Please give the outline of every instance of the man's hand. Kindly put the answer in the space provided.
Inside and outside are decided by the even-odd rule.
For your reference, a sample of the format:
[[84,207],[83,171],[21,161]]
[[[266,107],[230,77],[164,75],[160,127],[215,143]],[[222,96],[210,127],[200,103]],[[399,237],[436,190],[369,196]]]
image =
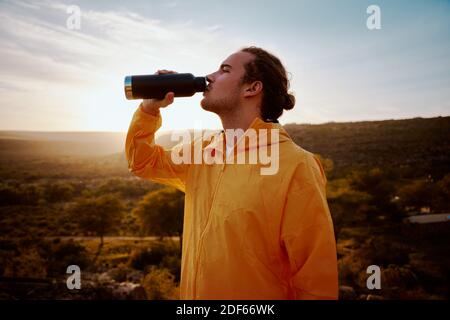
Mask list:
[[[173,92],[169,92],[165,95],[165,99],[144,99],[141,104],[141,109],[145,112],[153,115],[157,115],[159,113],[159,109],[162,108],[166,107],[174,102],[174,94]],[[168,70],[159,70],[154,74],[172,74],[176,73],[176,72]]]

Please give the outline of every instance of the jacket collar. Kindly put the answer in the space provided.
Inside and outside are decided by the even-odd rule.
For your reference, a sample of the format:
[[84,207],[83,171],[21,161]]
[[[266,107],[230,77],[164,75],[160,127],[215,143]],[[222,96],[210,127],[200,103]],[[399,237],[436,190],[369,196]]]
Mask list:
[[[263,121],[260,117],[256,117],[251,123],[249,127],[242,136],[240,136],[237,142],[234,146],[234,152],[236,152],[237,147],[240,143],[244,143],[243,139],[251,134],[250,130],[255,130],[257,138],[257,146],[252,146],[259,148],[259,147],[270,146],[272,143],[271,138],[271,130],[276,128],[278,132],[274,131],[272,134],[278,134],[278,139],[277,143],[281,143],[292,140],[281,124],[277,123]],[[226,135],[224,130],[223,130],[215,135],[212,139],[210,143],[203,149],[207,152],[226,152]],[[252,147],[247,143],[245,143],[245,151]],[[266,135],[267,139],[259,138],[263,135]]]

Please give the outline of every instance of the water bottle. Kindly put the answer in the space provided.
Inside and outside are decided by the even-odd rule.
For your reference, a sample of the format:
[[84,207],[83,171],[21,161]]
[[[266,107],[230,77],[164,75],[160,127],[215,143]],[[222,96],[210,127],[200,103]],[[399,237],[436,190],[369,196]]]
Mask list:
[[195,77],[190,73],[176,73],[175,74],[141,75],[126,76],[124,82],[126,99],[130,100],[135,99],[163,99],[168,92],[173,92],[176,97],[188,97],[193,95],[197,92],[203,92],[206,88],[206,77]]

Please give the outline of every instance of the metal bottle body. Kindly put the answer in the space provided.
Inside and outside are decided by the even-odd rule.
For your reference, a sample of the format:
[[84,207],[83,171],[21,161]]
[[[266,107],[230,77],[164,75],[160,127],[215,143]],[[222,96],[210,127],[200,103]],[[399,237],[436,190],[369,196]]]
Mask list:
[[189,73],[180,73],[178,74],[143,75],[134,75],[125,77],[125,94],[127,99],[163,99],[167,92],[173,92],[176,97],[187,97],[191,96],[197,92],[203,92],[206,88],[206,77],[196,77]]

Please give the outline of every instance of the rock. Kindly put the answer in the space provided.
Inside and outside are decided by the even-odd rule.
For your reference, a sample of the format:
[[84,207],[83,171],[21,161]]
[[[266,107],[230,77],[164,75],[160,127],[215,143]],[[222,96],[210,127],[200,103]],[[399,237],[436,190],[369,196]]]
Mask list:
[[115,282],[110,276],[107,271],[97,276],[96,281],[101,284],[107,284]]
[[118,267],[110,270],[107,273],[109,277],[117,282],[125,282],[140,283],[142,278],[144,277],[144,272],[130,268],[124,267]]
[[143,300],[147,299],[146,293],[144,288],[139,284],[128,282],[124,282],[120,283],[115,283],[108,286],[112,293],[114,299],[133,300]]
[[147,295],[145,289],[142,285],[137,285],[134,289],[133,288],[129,294],[129,295],[128,299],[133,300],[147,300]]
[[347,286],[340,286],[339,289],[339,299],[344,300],[353,300],[357,298],[356,292],[355,291],[353,287]]
[[[85,276],[82,281],[83,295],[80,299],[105,300],[146,300],[147,298],[146,291],[142,285],[128,281],[118,282],[111,278],[111,275],[106,272],[101,273],[90,273]],[[137,273],[134,277],[138,277]]]
[[139,270],[133,270],[127,274],[127,280],[130,282],[136,283],[140,283],[142,279],[144,276],[144,272],[143,272]]
[[368,296],[367,294],[366,300],[384,300],[384,298],[383,297],[379,295],[369,294]]
[[391,264],[386,268],[383,269],[381,275],[382,283],[385,287],[389,288],[393,288],[397,287],[400,288],[407,287],[411,287],[415,285],[418,281],[417,277],[413,271],[407,266],[400,266]]

